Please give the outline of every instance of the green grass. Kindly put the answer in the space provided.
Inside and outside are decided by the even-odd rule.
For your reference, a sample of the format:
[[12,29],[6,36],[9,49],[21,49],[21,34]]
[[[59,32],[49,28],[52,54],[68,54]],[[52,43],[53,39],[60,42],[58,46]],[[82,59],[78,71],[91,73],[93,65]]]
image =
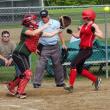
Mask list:
[[15,75],[15,71],[14,66],[10,67],[0,67],[0,82],[9,81],[13,79]]
[[0,29],[5,29],[3,28],[8,29],[13,28],[11,29],[16,28],[21,28],[21,25],[17,23],[11,23],[9,24],[0,24]]
[[[81,13],[83,9],[86,9],[84,8],[69,8],[63,9],[64,8],[60,9],[55,9],[51,10],[53,9],[49,10],[50,15],[51,14],[54,14],[52,13],[56,14],[60,14],[71,13],[71,14],[74,13]],[[104,13],[104,11],[103,7],[91,7],[89,8],[93,8],[96,13]]]

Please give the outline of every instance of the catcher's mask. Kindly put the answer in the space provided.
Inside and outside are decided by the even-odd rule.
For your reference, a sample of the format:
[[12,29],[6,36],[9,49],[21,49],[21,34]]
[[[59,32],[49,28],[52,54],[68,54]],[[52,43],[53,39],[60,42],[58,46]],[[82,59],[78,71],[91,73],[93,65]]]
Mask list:
[[37,26],[37,24],[31,22],[32,20],[36,20],[37,18],[37,16],[33,14],[27,14],[29,15],[25,15],[22,21],[22,25],[27,26],[25,27],[29,27],[32,26],[36,28]]
[[90,9],[86,9],[82,11],[82,19],[86,19],[86,18],[90,20],[94,21],[96,17],[96,12],[95,14],[94,10]]

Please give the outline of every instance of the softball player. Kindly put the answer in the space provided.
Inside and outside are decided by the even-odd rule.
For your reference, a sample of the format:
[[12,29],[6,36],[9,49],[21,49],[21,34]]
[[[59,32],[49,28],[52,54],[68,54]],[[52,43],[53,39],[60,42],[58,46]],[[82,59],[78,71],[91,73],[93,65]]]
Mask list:
[[71,33],[72,35],[73,36],[77,38],[81,38],[79,39],[81,40],[79,45],[80,49],[79,52],[76,57],[72,60],[71,64],[70,75],[69,81],[70,87],[66,87],[63,89],[70,91],[68,92],[73,92],[73,87],[76,77],[77,73],[81,74],[82,76],[86,77],[91,80],[94,84],[95,86],[95,90],[98,90],[99,88],[99,84],[100,86],[101,79],[97,77],[91,73],[86,69],[84,67],[84,62],[91,56],[93,52],[92,53],[93,42],[96,36],[100,38],[104,38],[103,37],[102,31],[99,28],[97,24],[94,22],[96,17],[96,13],[91,9],[86,9],[84,10],[83,10],[82,14],[82,18],[84,22],[82,26],[81,25],[80,29],[78,33]]
[[[60,29],[58,29],[55,31],[51,33],[41,32],[42,31],[49,26],[49,23],[47,23],[38,29],[37,28],[38,26],[35,20],[36,20],[37,16],[33,15],[29,14],[31,15],[26,15],[23,20],[22,23],[23,27],[24,26],[22,30],[21,35],[20,41],[18,45],[14,51],[12,57],[14,61],[18,67],[22,74],[19,75],[21,76],[16,77],[14,80],[9,82],[8,87],[9,93],[12,95],[14,95],[19,98],[26,98],[26,95],[24,91],[27,84],[31,77],[32,73],[32,71],[30,69],[29,59],[29,55],[33,52],[36,52],[37,48],[37,45],[36,45],[39,39],[41,33],[42,34],[46,36],[50,36],[50,37],[58,33],[59,31],[60,33]],[[17,91],[15,91],[15,87],[18,86],[17,89]]]

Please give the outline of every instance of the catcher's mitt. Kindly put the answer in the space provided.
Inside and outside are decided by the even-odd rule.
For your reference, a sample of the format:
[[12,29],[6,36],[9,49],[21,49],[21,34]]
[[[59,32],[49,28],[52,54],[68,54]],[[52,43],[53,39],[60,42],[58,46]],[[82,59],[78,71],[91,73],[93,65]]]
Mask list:
[[71,18],[68,16],[61,16],[60,18],[59,16],[60,28],[63,29],[67,27],[71,24]]

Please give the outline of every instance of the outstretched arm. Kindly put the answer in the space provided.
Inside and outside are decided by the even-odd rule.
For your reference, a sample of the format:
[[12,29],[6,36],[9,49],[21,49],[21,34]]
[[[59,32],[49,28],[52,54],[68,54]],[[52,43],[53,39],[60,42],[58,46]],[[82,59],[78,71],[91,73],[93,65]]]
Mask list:
[[49,26],[49,23],[44,24],[42,27],[38,28],[40,29],[31,30],[27,30],[25,33],[26,35],[31,36],[36,36],[34,35],[39,34],[45,29]]
[[50,32],[44,32],[43,31],[42,36],[51,37],[57,34],[63,30],[60,29],[58,29],[54,31],[49,33]]
[[79,38],[80,32],[80,30],[77,31],[79,32],[74,33],[71,29],[67,29],[67,33],[70,34],[72,34],[70,35],[76,38]]

